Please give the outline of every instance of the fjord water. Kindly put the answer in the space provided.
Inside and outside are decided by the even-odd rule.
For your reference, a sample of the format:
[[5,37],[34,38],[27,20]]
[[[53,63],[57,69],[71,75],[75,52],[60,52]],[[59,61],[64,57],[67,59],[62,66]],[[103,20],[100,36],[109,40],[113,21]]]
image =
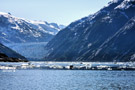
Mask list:
[[41,69],[39,70],[17,70],[14,72],[3,72],[1,69],[0,74],[0,90],[134,90],[135,86],[135,71],[107,71],[101,70],[103,71],[95,70],[96,71],[88,70],[47,70]]

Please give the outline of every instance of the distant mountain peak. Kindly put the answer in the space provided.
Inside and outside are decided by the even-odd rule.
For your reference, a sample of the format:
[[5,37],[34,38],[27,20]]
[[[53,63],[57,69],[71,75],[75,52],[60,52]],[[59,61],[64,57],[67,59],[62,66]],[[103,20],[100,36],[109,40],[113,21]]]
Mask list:
[[0,12],[0,39],[2,43],[17,42],[15,43],[26,42],[48,42],[51,38],[52,40],[52,37],[58,33],[61,29],[56,23],[56,25],[52,25],[52,24],[45,21],[28,20],[23,18],[16,17],[12,15],[9,13]]

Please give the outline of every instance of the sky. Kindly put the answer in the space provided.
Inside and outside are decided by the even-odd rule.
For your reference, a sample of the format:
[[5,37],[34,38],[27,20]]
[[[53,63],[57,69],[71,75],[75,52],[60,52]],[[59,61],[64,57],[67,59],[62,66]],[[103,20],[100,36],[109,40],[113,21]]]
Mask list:
[[96,12],[105,6],[111,0],[0,0],[0,12],[4,12],[8,13],[9,12],[13,15],[17,17],[26,18],[24,19],[33,20],[46,21],[52,23],[50,22],[54,22],[60,24],[67,25],[74,21],[86,16],[87,16]]

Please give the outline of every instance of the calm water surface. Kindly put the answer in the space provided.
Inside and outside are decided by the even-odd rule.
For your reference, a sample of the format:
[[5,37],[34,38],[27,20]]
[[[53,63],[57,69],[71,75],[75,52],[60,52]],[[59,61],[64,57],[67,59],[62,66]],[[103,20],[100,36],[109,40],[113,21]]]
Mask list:
[[135,71],[100,71],[82,70],[16,70],[16,72],[6,72],[0,71],[0,90],[135,90]]

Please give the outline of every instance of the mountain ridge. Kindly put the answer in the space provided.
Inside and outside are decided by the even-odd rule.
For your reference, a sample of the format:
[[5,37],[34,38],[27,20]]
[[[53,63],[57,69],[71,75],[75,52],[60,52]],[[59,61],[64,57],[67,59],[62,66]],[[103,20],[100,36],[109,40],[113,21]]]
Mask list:
[[[116,33],[120,31],[120,30],[129,20],[135,16],[135,11],[134,3],[135,1],[131,0],[114,0],[108,3],[110,4],[107,6],[106,6],[94,14],[87,17],[85,17],[82,21],[81,19],[72,23],[64,29],[57,34],[47,45],[46,48],[48,50],[48,54],[45,56],[45,60],[62,61],[115,61],[115,60],[118,61],[130,61],[129,59],[125,60],[122,60],[123,58],[120,59],[120,56],[116,54],[113,56],[109,57],[109,54],[105,56],[102,54],[99,55],[100,51],[100,47],[105,48],[104,43],[108,42],[108,39],[109,41],[111,37],[115,36]],[[125,6],[123,8],[118,8],[118,5],[122,7],[123,3]],[[117,56],[119,58],[115,58],[113,58]],[[110,52],[110,54],[112,53],[114,52]],[[125,52],[120,52],[123,53]]]
[[59,31],[62,29],[55,23],[58,26],[56,27],[50,23],[49,23],[45,21],[36,21],[28,20],[21,18],[16,17],[10,14],[11,13],[6,13],[0,12],[0,35],[1,43],[17,43],[34,42],[47,42],[53,38],[58,32]]

